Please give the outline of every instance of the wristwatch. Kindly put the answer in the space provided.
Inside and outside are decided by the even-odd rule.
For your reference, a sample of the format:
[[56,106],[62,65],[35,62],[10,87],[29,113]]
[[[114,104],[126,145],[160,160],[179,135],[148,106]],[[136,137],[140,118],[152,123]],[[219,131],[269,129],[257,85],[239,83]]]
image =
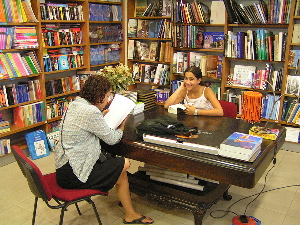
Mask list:
[[194,112],[194,115],[198,115],[198,109],[197,108]]

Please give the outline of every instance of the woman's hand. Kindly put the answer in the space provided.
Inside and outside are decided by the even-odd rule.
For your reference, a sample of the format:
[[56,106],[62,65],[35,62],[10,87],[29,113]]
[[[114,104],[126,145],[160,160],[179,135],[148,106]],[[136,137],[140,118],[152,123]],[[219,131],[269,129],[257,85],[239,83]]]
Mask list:
[[128,115],[121,123],[118,128],[119,129],[123,130],[124,132],[125,125],[127,121],[127,119],[128,119],[130,115]]
[[184,110],[185,114],[190,115],[194,115],[194,113],[196,109],[193,105],[190,105],[189,104],[185,105],[186,109]]
[[109,109],[104,110],[102,112],[104,117],[109,111]]

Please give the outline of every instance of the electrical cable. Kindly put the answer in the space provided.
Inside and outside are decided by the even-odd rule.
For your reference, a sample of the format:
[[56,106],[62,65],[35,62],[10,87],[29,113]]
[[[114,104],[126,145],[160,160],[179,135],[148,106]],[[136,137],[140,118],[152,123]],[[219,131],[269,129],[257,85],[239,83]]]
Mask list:
[[[267,182],[267,177],[270,171],[275,167],[276,162],[276,158],[277,142],[274,149],[273,165],[267,172],[264,179],[264,183],[263,187],[261,191],[257,193],[240,199],[235,202],[228,207],[227,210],[215,210],[211,212],[210,211],[210,216],[214,218],[222,218],[228,214],[228,213],[232,213],[236,215],[240,215],[230,210],[231,207],[241,201],[247,199],[251,197],[256,196],[253,200],[248,203],[245,209],[244,214],[245,216],[249,205],[255,201],[261,194],[276,190],[287,188],[291,187],[300,186],[300,184],[290,185],[272,189],[265,191],[264,192]],[[215,216],[212,214],[216,212],[223,212],[224,214],[220,216]]]

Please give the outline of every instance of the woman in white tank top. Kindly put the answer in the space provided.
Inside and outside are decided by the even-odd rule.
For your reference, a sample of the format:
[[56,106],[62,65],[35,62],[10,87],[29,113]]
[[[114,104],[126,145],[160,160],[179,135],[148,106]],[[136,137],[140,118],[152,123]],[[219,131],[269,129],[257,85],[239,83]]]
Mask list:
[[185,113],[188,115],[195,115],[218,116],[223,116],[223,110],[220,104],[213,91],[209,87],[205,87],[202,82],[202,73],[199,67],[193,67],[186,68],[184,75],[184,81],[181,85],[168,99],[165,103],[164,107],[167,108],[172,105],[181,103],[183,100],[186,108]]

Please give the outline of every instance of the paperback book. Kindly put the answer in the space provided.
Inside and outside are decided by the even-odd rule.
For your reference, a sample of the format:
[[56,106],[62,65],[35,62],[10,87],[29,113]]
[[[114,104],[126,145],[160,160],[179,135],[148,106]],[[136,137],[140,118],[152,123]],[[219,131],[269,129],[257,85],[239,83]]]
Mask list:
[[43,130],[38,130],[28,133],[26,133],[25,136],[29,151],[30,155],[33,160],[41,158],[49,155],[50,153],[45,131]]
[[219,155],[221,155],[227,157],[234,158],[247,161],[251,159],[253,155],[259,151],[260,151],[261,145],[263,138],[261,137],[256,136],[243,133],[235,132],[232,134],[220,144],[220,148],[218,151]]

